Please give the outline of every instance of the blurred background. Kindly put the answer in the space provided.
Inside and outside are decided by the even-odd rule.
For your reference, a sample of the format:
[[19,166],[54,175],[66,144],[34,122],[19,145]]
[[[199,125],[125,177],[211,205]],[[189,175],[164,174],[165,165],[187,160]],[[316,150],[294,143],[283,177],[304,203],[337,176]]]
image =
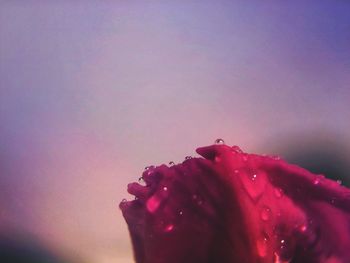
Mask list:
[[4,1],[0,2],[0,255],[6,262],[111,263],[133,263],[127,228],[117,206],[122,198],[131,198],[126,192],[126,183],[137,180],[146,165],[182,161],[186,155],[195,155],[195,147],[212,144],[216,138],[223,138],[227,144],[236,144],[246,151],[277,155],[317,172],[342,181],[349,186],[350,137],[350,1],[294,1],[206,1],[52,1]]

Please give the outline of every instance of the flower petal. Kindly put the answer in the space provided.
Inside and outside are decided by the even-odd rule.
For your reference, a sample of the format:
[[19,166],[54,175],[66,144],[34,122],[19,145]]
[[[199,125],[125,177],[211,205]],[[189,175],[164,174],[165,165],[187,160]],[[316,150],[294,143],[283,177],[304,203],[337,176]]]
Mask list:
[[187,159],[181,164],[168,167],[164,165],[146,170],[143,175],[147,186],[141,186],[135,183],[129,185],[128,191],[139,198],[129,202],[122,202],[120,206],[129,228],[137,263],[207,263],[214,262],[229,263],[279,262],[308,263],[319,262],[323,263],[344,262],[350,258],[350,190],[337,183],[275,158],[243,153],[237,146],[231,147],[224,145],[214,145],[196,149],[204,158]]

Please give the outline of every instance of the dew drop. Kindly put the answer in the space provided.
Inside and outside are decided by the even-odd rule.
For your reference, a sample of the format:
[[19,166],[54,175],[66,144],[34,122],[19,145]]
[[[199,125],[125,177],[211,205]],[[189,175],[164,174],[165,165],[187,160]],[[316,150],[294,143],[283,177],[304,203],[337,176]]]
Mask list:
[[260,257],[265,257],[267,254],[268,248],[268,244],[269,238],[267,234],[265,232],[262,237],[258,239],[256,244],[257,248],[258,254]]
[[318,185],[321,181],[322,180],[325,178],[323,175],[320,175],[316,176],[316,177],[313,182],[314,185]]
[[123,198],[121,202],[123,203],[127,202],[127,199]]
[[192,156],[186,156],[185,159],[186,160],[192,159]]
[[305,233],[307,229],[307,226],[304,224],[299,227],[300,232]]
[[156,196],[155,195],[148,199],[148,200],[146,204],[146,207],[148,211],[152,213],[156,211],[159,207],[160,203],[160,199]]
[[152,166],[146,166],[145,169],[147,175],[150,175],[153,171],[155,167],[156,166],[150,165]]
[[232,151],[236,153],[243,153],[243,152],[240,147],[236,146],[232,146],[231,148],[231,152]]
[[169,224],[165,226],[164,231],[166,232],[170,232],[174,229],[174,225],[173,224]]
[[138,180],[139,183],[143,183],[144,182],[144,178],[143,177],[139,177]]
[[198,205],[202,205],[203,201],[201,197],[195,194],[192,196],[193,201],[197,203]]
[[277,250],[274,254],[274,263],[289,263],[292,259],[293,256],[291,247],[289,246],[288,245],[286,240],[285,239],[281,239],[279,242],[279,246],[278,251]]
[[279,160],[281,160],[281,157],[279,156],[271,156],[271,158],[278,161]]
[[222,145],[225,144],[224,140],[220,138],[216,139],[214,143],[218,145]]
[[165,185],[163,188],[163,191],[168,191],[168,189]]
[[281,198],[284,194],[284,191],[280,188],[275,188],[274,193],[277,198]]
[[252,174],[251,176],[251,180],[254,181],[257,179],[257,174]]
[[170,161],[169,164],[170,166],[174,166],[176,164],[172,161]]
[[179,215],[182,216],[183,215],[183,211],[179,211]]
[[244,188],[254,202],[255,202],[263,195],[266,185],[266,180],[264,180],[265,176],[266,176],[264,172],[260,171],[249,171],[241,170],[240,173],[241,174],[240,178],[244,187]]
[[263,221],[268,221],[270,219],[271,215],[271,209],[269,207],[265,206],[264,206],[261,211],[261,212],[260,216]]
[[336,180],[336,181],[340,186],[342,184],[342,180],[338,180],[340,179]]
[[221,160],[221,158],[217,156],[216,156],[214,160],[216,161],[214,162],[220,162]]
[[274,254],[274,259],[273,263],[288,263],[288,261],[285,261],[281,259],[279,254],[276,252]]

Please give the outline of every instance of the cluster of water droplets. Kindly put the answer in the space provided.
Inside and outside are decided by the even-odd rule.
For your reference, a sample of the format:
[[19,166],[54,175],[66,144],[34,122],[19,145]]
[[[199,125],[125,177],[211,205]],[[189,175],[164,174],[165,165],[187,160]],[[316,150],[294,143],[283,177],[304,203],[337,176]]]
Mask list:
[[[243,153],[242,149],[238,146],[235,145],[231,147],[231,151],[234,153]],[[214,143],[216,145],[225,145],[225,141],[221,138],[219,138],[215,140]]]
[[[287,239],[281,238],[277,238],[279,237],[275,236],[275,240],[276,250],[274,251],[273,258],[273,263],[287,263],[291,261],[293,256],[294,255],[290,252],[292,251],[290,246],[288,243]],[[272,241],[267,233],[263,232],[256,242],[256,247],[258,255],[262,258],[266,257],[268,255],[269,249],[273,244],[271,244]]]
[[273,255],[273,263],[289,263],[292,259],[293,255],[291,247],[287,239],[283,238],[284,237],[279,237],[275,234],[271,241],[271,239],[267,233],[266,232],[262,232],[260,236],[256,241],[256,247],[258,255],[262,258],[266,257],[267,256],[269,252],[269,248],[272,246],[276,246],[276,248]]
[[147,166],[143,169],[145,170],[147,175],[150,175],[152,172],[153,174],[153,172],[155,168],[155,166],[151,165],[149,166]]

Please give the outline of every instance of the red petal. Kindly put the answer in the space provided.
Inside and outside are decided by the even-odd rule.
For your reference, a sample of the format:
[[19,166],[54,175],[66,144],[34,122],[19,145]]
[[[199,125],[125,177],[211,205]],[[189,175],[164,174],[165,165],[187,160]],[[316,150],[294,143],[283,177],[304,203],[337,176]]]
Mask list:
[[204,263],[217,262],[226,263],[283,262],[304,263],[308,262],[335,263],[346,262],[350,257],[350,191],[335,182],[313,174],[301,168],[273,158],[247,154],[240,151],[238,147],[229,147],[225,145],[215,145],[196,149],[205,158],[192,158],[172,167],[162,166],[145,171],[143,175],[147,184],[146,188],[135,183],[129,186],[128,191],[139,198],[130,202],[123,202],[119,205],[128,224],[137,263]]

